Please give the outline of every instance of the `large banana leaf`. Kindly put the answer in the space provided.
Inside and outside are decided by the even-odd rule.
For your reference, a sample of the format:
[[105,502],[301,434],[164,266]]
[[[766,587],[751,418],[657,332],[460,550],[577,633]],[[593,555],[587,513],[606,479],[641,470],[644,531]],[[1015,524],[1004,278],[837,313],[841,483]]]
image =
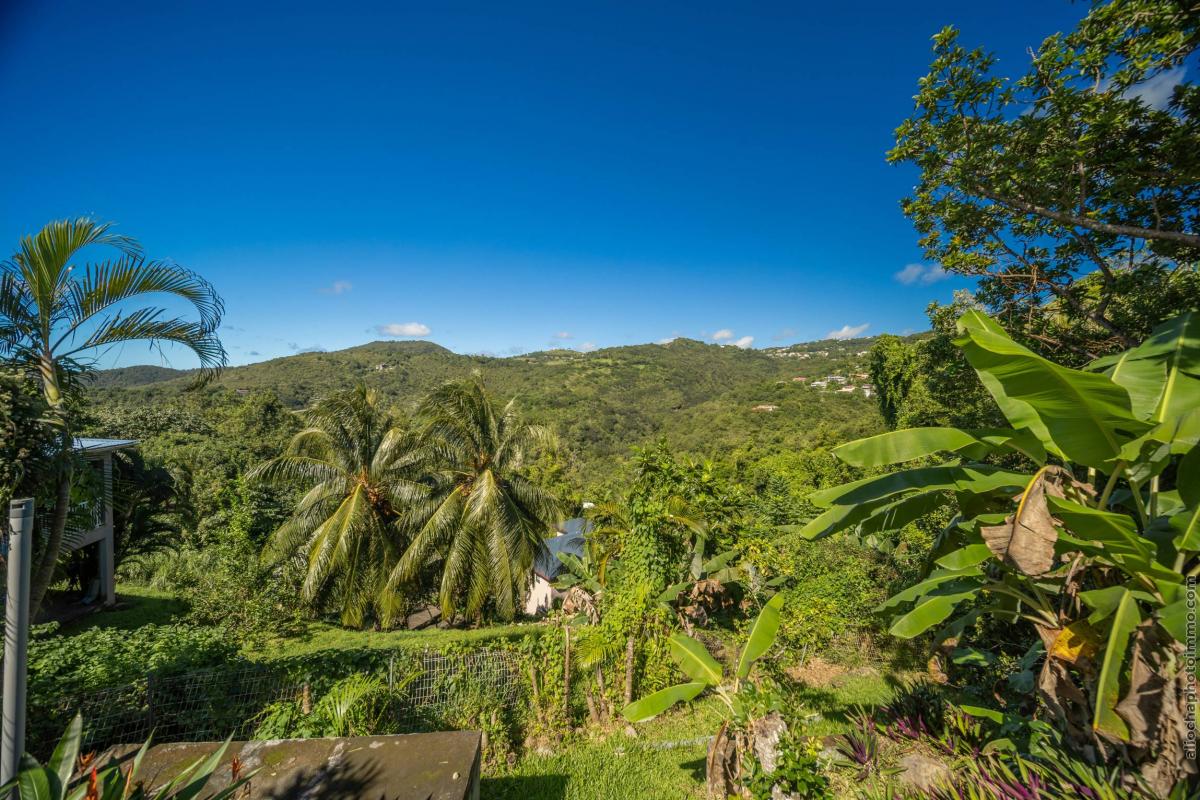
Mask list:
[[780,593],[776,593],[765,605],[751,627],[746,643],[741,652],[737,668],[737,678],[742,679],[748,676],[753,662],[763,655],[774,643],[780,622],[780,611],[785,597]]
[[1134,413],[1143,419],[1158,423],[1177,419],[1183,414],[1200,406],[1200,312],[1190,311],[1177,316],[1157,327],[1149,337],[1137,347],[1117,356],[1095,362],[1091,367],[1104,369],[1113,380],[1127,389],[1132,400]]
[[992,552],[986,544],[974,542],[937,559],[935,563],[947,570],[958,570],[975,567],[992,557]]
[[1069,500],[1048,495],[1046,499],[1055,517],[1059,518],[1074,537],[1099,542],[1110,548],[1117,548],[1123,552],[1133,552],[1148,560],[1153,560],[1154,554],[1151,543],[1140,535],[1133,521],[1129,516],[1084,506]]
[[623,709],[622,714],[629,722],[634,723],[645,721],[662,713],[677,703],[690,701],[700,694],[709,685],[701,681],[672,686],[649,695],[628,705]]
[[1200,550],[1200,446],[1189,451],[1180,462],[1177,474],[1177,484],[1180,497],[1187,509],[1173,516],[1170,524],[1179,532],[1174,542],[1176,548],[1181,551],[1193,551]]
[[983,576],[982,570],[975,564],[964,568],[935,570],[924,580],[897,593],[879,605],[874,611],[881,612],[904,603],[910,602],[933,591],[942,585],[954,581],[958,581],[954,585],[960,589],[978,583],[977,579]]
[[850,506],[886,499],[904,493],[918,491],[961,491],[979,494],[1004,489],[1023,489],[1031,476],[1027,474],[990,466],[949,464],[910,469],[864,479],[840,486],[821,490],[810,495],[808,500],[819,507]]
[[892,635],[907,639],[917,636],[948,618],[958,604],[977,596],[980,589],[979,585],[969,586],[960,589],[958,584],[946,584],[923,596],[914,606],[912,610],[895,620],[889,630]]
[[708,652],[703,644],[681,633],[673,633],[668,642],[671,652],[683,671],[692,679],[710,686],[719,685],[722,679],[722,668]]
[[968,311],[958,322],[959,337],[955,340],[1014,428],[1027,428],[1040,438],[1047,450],[1073,463],[1103,469],[1117,459],[1124,444],[1145,432],[1151,426],[1134,416],[1128,391],[1106,375],[1069,369],[1055,364],[1013,341],[997,323],[977,311]]
[[1116,711],[1120,689],[1120,675],[1130,637],[1141,620],[1141,614],[1134,594],[1125,589],[1117,603],[1112,616],[1112,622],[1098,680],[1095,712],[1093,723],[1095,729],[1128,741],[1130,736],[1128,726]]
[[898,499],[887,497],[854,505],[835,505],[802,526],[780,526],[783,531],[798,531],[804,538],[815,540],[858,525],[861,533],[872,533],[898,529],[911,522],[924,516],[949,501],[944,491],[935,490],[902,496]]
[[858,524],[857,531],[861,535],[899,530],[910,523],[926,516],[938,508],[952,501],[952,497],[947,492],[934,491],[907,495],[900,500],[891,502],[874,509],[870,514]]
[[1040,443],[1030,432],[1002,429],[967,430],[943,427],[925,427],[894,431],[840,445],[832,450],[833,454],[847,463],[859,467],[874,467],[904,462],[944,452],[960,455],[971,460],[979,460],[990,454],[1000,452],[1022,452],[1040,464],[1045,459],[1045,452]]

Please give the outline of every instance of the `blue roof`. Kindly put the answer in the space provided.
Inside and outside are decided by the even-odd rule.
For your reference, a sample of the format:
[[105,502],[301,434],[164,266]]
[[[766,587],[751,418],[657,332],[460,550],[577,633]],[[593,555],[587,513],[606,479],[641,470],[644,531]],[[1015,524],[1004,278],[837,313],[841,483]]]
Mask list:
[[535,559],[534,572],[547,580],[553,580],[564,571],[565,567],[555,554],[560,552],[582,557],[586,543],[586,534],[590,532],[593,526],[591,522],[582,518],[574,518],[561,523],[556,526],[560,533],[544,540],[544,548]]
[[91,453],[98,454],[122,449],[138,445],[138,440],[123,439],[77,438],[73,441],[75,450],[87,454]]

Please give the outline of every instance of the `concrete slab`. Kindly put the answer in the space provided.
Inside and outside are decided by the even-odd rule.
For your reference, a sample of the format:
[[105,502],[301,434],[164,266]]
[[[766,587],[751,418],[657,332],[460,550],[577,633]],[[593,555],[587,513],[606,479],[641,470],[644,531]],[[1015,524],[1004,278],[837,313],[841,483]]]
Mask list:
[[[232,757],[238,757],[243,775],[255,770],[246,800],[428,800],[478,800],[480,773],[480,734],[476,732],[441,732],[408,735],[232,742],[207,788],[215,791],[230,785]],[[145,755],[139,776],[148,787],[159,787],[192,763],[213,753],[221,744],[216,742],[157,744]],[[128,760],[139,748],[134,745],[123,745],[108,749],[99,761]]]

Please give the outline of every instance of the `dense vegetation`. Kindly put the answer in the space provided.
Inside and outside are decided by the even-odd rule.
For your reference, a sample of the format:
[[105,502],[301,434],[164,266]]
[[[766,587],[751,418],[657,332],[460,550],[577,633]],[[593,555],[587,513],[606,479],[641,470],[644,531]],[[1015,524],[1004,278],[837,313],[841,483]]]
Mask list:
[[[75,433],[140,439],[140,450],[119,457],[115,493],[118,557],[128,596],[162,600],[161,611],[120,609],[68,628],[40,627],[31,649],[31,686],[40,734],[67,727],[62,753],[111,733],[98,722],[68,725],[72,709],[97,688],[125,685],[102,702],[136,720],[162,678],[206,666],[223,675],[251,668],[288,689],[232,705],[220,680],[171,723],[271,737],[395,733],[411,725],[481,729],[493,796],[626,796],[666,794],[758,797],[1137,798],[1196,795],[1194,607],[1200,560],[1200,238],[1200,89],[1182,80],[1165,103],[1148,104],[1138,86],[1182,65],[1200,48],[1200,9],[1168,0],[1099,1],[1076,30],[1049,38],[1034,54],[1028,74],[1006,82],[987,52],[963,48],[952,28],[935,35],[933,61],[889,158],[917,166],[921,178],[903,207],[943,269],[977,278],[976,291],[930,307],[930,334],[747,350],[685,340],[584,353],[554,351],[504,359],[457,355],[430,343],[374,343],[339,352],[307,354],[221,371],[220,300],[199,276],[145,259],[134,243],[89,220],[55,223],[22,243],[0,279],[0,493],[31,492],[45,508],[39,587],[78,588],[86,556],[58,557],[72,508],[97,492],[70,450]],[[144,366],[93,374],[79,354],[130,338],[186,344],[205,366],[195,374]],[[581,552],[559,554],[558,599],[543,619],[519,619],[545,535],[568,515],[586,518]],[[493,680],[463,668],[442,677],[447,703],[422,711],[409,687],[453,659],[498,659]],[[189,302],[195,317],[163,321],[159,308],[112,309],[163,290]],[[114,247],[116,258],[75,272],[67,264],[85,244]],[[810,385],[829,374],[874,387],[878,397]],[[26,772],[66,791],[61,756]],[[576,775],[569,787],[519,782],[550,769]],[[408,631],[409,613],[426,624],[437,607],[440,630]],[[104,792],[123,792],[132,778],[106,771]],[[658,754],[677,745],[696,762]]]
[[[762,454],[837,442],[846,434],[867,434],[878,427],[874,404],[861,393],[814,390],[792,379],[799,377],[815,380],[834,373],[862,386],[870,340],[829,341],[756,351],[678,339],[669,344],[616,347],[588,353],[560,350],[507,358],[460,355],[426,342],[377,342],[333,353],[306,353],[227,370],[203,394],[189,393],[192,376],[154,369],[151,381],[141,367],[100,372],[94,383],[95,408],[100,416],[92,430],[123,436],[148,436],[167,426],[205,430],[198,419],[209,404],[236,404],[242,396],[271,397],[286,409],[301,409],[318,399],[362,383],[402,409],[410,412],[424,395],[446,381],[466,378],[477,372],[498,398],[516,398],[527,418],[553,427],[570,456],[561,467],[575,487],[604,483],[633,447],[664,438],[673,449],[698,455],[758,458]],[[777,405],[776,412],[753,411],[759,405]]]

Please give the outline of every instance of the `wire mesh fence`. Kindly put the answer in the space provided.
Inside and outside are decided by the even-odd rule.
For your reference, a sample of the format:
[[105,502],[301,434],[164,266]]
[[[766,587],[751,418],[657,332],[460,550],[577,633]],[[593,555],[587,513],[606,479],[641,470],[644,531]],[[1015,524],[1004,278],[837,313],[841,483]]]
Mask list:
[[78,712],[85,722],[85,749],[98,750],[114,744],[142,742],[152,735],[156,743],[166,742],[253,738],[263,712],[277,702],[309,702],[311,697],[352,674],[368,674],[392,691],[398,701],[389,705],[388,729],[403,732],[444,729],[457,704],[469,702],[469,696],[486,696],[489,700],[511,708],[523,693],[515,654],[504,650],[483,649],[460,654],[397,651],[383,654],[374,650],[357,661],[365,666],[304,674],[274,665],[245,662],[229,667],[208,669],[167,676],[150,673],[134,683],[63,697],[43,709],[30,709],[27,749],[36,754],[49,752],[69,720]]

